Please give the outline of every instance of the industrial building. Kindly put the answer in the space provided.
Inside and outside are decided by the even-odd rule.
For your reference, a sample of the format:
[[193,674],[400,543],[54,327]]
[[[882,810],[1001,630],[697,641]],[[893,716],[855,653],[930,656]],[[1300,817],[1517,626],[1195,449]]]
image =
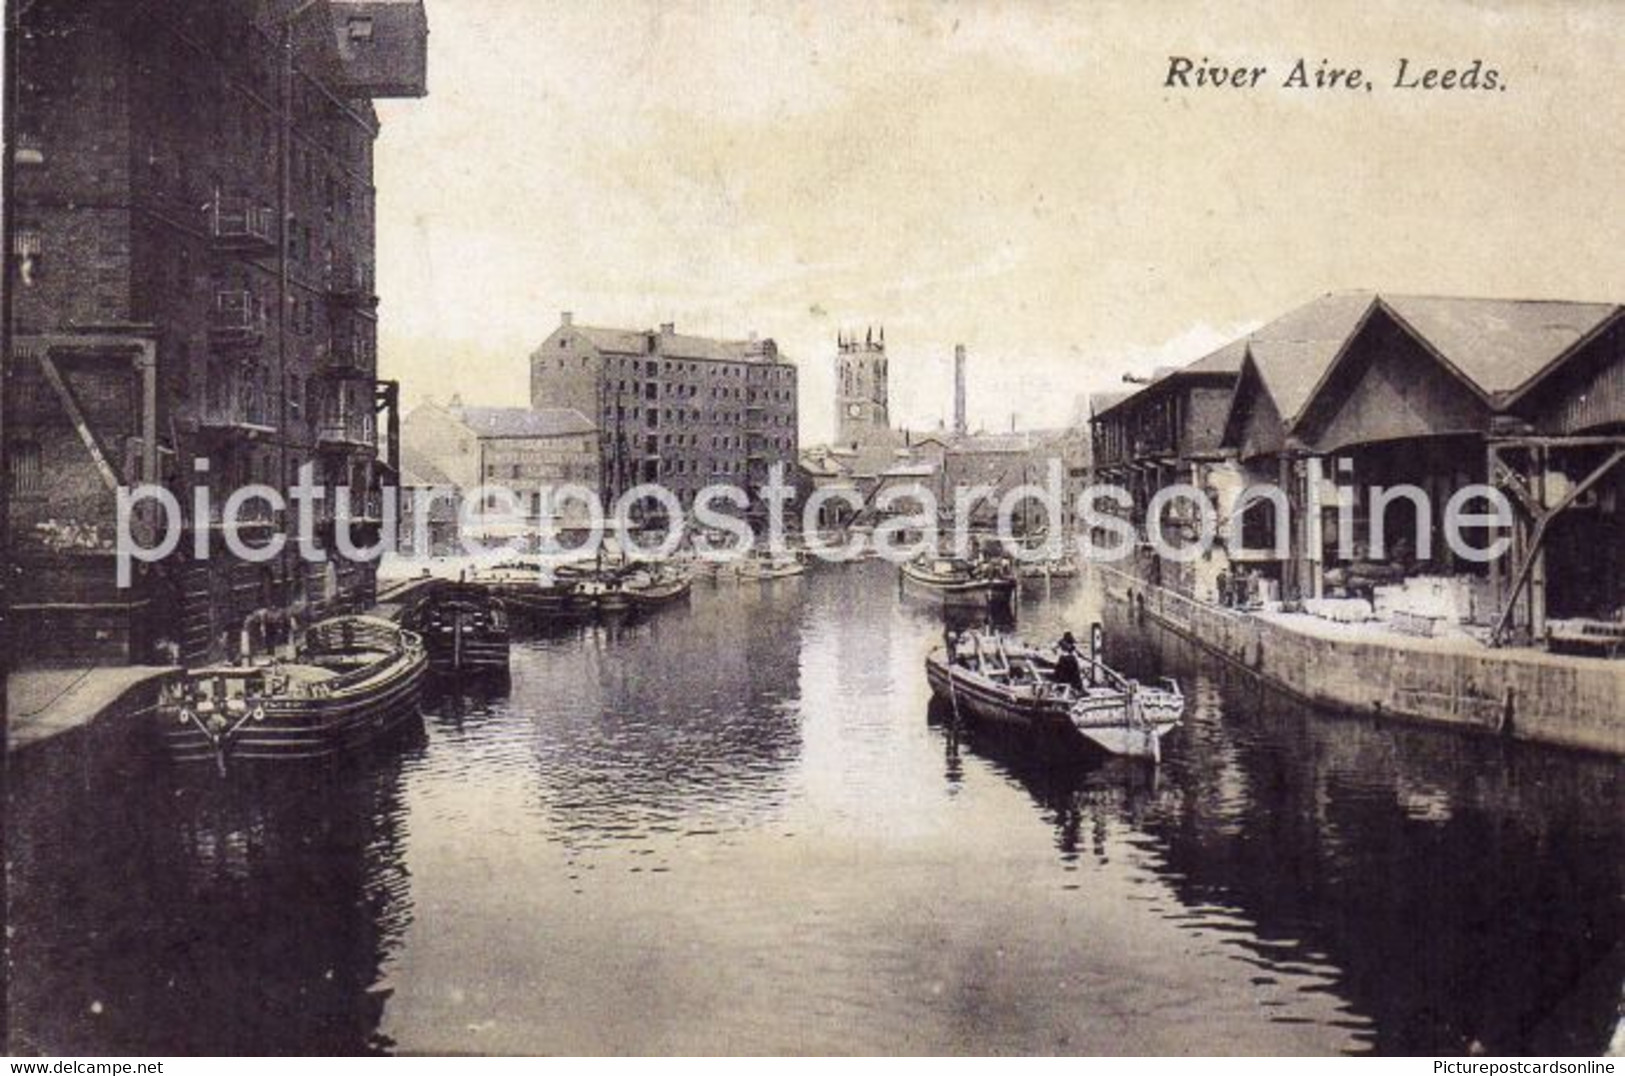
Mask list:
[[781,355],[773,339],[722,340],[678,333],[672,322],[653,330],[626,330],[577,325],[570,313],[563,313],[559,325],[530,356],[531,404],[536,409],[571,408],[597,421],[600,490],[607,509],[637,484],[654,483],[671,492],[685,511],[707,485],[722,484],[743,488],[750,501],[747,513],[758,517],[767,511],[761,493],[775,464],[781,466],[789,483],[798,453],[798,388],[796,367]]
[[[374,566],[338,555],[329,513],[317,533],[330,554],[324,563],[304,563],[291,548],[267,563],[243,563],[221,547],[219,507],[230,491],[252,481],[287,490],[307,464],[324,487],[355,490],[353,512],[376,530],[381,490],[394,479],[389,438],[396,392],[377,380],[373,148],[380,129],[372,99],[425,94],[427,21],[421,2],[201,0],[155,4],[115,0],[41,0],[18,6],[16,85],[9,230],[5,432],[13,575],[8,584],[13,630],[34,640],[30,661],[138,663],[160,655],[198,662],[224,656],[248,616],[299,618],[366,604],[374,588]],[[152,566],[127,589],[114,583],[115,488],[162,483],[188,508],[182,553]],[[288,520],[261,507],[250,516],[248,541],[286,531]],[[192,513],[194,483],[210,486],[214,511]],[[210,555],[191,556],[199,530]]]

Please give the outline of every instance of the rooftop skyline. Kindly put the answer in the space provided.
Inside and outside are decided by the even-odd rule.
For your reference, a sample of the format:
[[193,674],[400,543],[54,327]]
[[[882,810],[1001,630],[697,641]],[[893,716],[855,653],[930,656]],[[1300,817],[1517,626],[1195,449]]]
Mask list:
[[[837,333],[886,324],[894,422],[925,429],[951,417],[953,344],[969,347],[970,427],[1051,426],[1067,421],[1079,396],[1121,386],[1120,375],[1190,361],[1323,292],[1365,288],[1423,294],[1616,301],[1625,296],[1625,256],[1599,222],[1619,217],[1625,99],[1611,86],[1613,34],[1601,3],[1496,9],[1473,3],[1318,5],[1313,17],[1257,5],[819,4],[571,5],[540,0],[462,0],[430,6],[432,99],[405,107],[384,101],[377,162],[383,375],[401,378],[406,403],[459,391],[470,404],[524,404],[529,353],[570,309],[583,323],[643,329],[674,321],[679,332],[736,339],[770,335],[801,371],[801,437],[810,444],[830,437]],[[1401,90],[1392,86],[1399,61],[1460,69],[1477,60],[1501,73],[1504,91]],[[1269,68],[1255,89],[1165,87],[1172,55]],[[1279,84],[1297,58],[1365,69],[1370,92],[1286,89]]]

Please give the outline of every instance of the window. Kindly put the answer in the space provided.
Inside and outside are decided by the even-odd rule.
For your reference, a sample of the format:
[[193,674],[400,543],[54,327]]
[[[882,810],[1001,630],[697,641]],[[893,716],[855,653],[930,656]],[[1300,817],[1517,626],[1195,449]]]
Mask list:
[[350,41],[354,43],[369,43],[373,40],[374,26],[372,17],[351,17],[347,24],[347,34]]
[[25,440],[11,442],[10,449],[11,490],[14,495],[21,496],[42,495],[45,491],[40,446],[38,442]]

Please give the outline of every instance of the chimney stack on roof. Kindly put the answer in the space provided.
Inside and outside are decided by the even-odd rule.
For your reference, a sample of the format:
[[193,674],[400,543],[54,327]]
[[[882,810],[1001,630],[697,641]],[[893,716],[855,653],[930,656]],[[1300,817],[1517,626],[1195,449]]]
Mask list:
[[561,327],[569,327],[573,325],[573,312],[569,311],[561,311],[560,316]]
[[660,323],[659,329],[662,336],[672,336],[675,332],[675,322]]

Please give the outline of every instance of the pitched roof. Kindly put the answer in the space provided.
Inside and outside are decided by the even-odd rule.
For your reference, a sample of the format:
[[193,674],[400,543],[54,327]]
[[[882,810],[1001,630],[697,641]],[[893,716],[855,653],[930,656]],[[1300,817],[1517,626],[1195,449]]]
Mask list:
[[1114,390],[1094,393],[1089,396],[1089,406],[1092,416],[1098,416],[1137,394],[1140,390],[1136,388],[1124,390]]
[[1383,294],[1382,303],[1432,347],[1461,374],[1488,396],[1510,393],[1529,382],[1620,310],[1614,304],[1555,301],[1503,300]]
[[1239,374],[1246,355],[1246,338],[1241,338],[1227,344],[1195,362],[1175,371],[1175,375],[1186,374]]
[[600,351],[617,354],[634,355],[642,355],[650,352],[650,333],[643,331],[576,325],[574,329],[587,338],[592,345]]
[[1373,292],[1344,292],[1325,295],[1291,311],[1245,337],[1246,351],[1285,423],[1290,427],[1301,414],[1311,395],[1359,325],[1363,323],[1377,298]]
[[749,341],[728,341],[673,333],[661,335],[659,349],[661,356],[684,359],[702,359],[726,361],[745,361],[758,355],[760,345]]
[[578,410],[565,408],[484,407],[447,408],[451,414],[482,438],[537,438],[586,434],[595,431],[593,423]]
[[585,337],[600,352],[621,355],[657,355],[663,358],[740,362],[770,359],[777,355],[772,340],[729,340],[649,330],[633,330],[572,324],[571,329]]
[[1201,358],[1182,367],[1172,368],[1160,368],[1149,383],[1134,389],[1095,393],[1089,398],[1094,417],[1099,417],[1117,408],[1131,398],[1174,381],[1198,375],[1234,375],[1240,373],[1247,351],[1247,338],[1243,337],[1229,343]]
[[412,487],[454,487],[456,484],[452,478],[425,456],[416,450],[403,443],[400,447],[401,485]]

